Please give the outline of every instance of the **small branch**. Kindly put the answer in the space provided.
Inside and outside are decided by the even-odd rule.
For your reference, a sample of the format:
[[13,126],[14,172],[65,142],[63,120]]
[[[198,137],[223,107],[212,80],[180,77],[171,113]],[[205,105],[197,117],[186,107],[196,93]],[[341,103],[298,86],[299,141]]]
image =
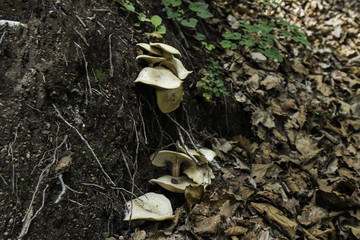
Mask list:
[[114,34],[110,34],[109,37],[109,60],[110,68],[110,72],[109,74],[110,78],[113,78],[114,74],[114,67],[112,61],[112,56],[111,41],[111,36]]
[[82,54],[85,65],[86,76],[88,88],[89,88],[90,98],[92,94],[92,89],[89,76],[88,71],[88,67],[87,69],[88,63],[85,56],[84,52],[82,50],[81,46],[75,42],[74,42],[75,44],[80,50]]
[[4,32],[3,33],[0,38],[0,46],[2,42],[4,37],[7,32],[6,31]]
[[173,122],[186,134],[193,146],[196,151],[199,152],[199,150],[193,140],[191,136],[188,131],[183,128],[179,123],[168,114],[166,114],[172,122]]
[[183,138],[180,130],[178,126],[177,129],[179,135],[180,141],[186,152],[191,159],[198,165],[200,165],[199,161],[190,153],[188,147],[185,145],[184,140]]
[[112,181],[110,177],[106,172],[103,167],[100,161],[96,155],[94,151],[90,145],[80,132],[72,125],[62,116],[60,112],[54,104],[53,105],[53,106],[59,117],[64,121],[66,125],[73,129],[78,135],[81,139],[86,145],[92,154],[100,168],[103,173],[113,186],[116,186],[116,184]]
[[29,229],[30,225],[32,221],[38,214],[42,209],[44,207],[45,199],[45,193],[48,187],[48,184],[47,184],[43,191],[42,204],[38,210],[36,211],[34,215],[33,214],[33,207],[31,204],[31,209],[30,214],[26,215],[22,229],[19,236],[18,235],[18,239],[22,239],[22,237],[26,235]]
[[81,18],[77,15],[76,16],[76,17],[84,28],[87,28],[86,24],[85,24]]
[[86,45],[88,48],[90,46],[85,37],[78,31],[74,28],[73,27],[74,30],[80,37]]

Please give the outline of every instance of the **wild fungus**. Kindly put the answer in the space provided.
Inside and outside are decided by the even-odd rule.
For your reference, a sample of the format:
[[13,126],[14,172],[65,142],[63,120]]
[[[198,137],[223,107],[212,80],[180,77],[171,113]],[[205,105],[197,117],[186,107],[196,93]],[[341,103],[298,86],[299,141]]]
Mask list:
[[152,56],[144,54],[143,54],[136,56],[136,60],[145,60],[149,65],[151,68],[154,64],[165,61],[166,59],[162,57],[158,56]]
[[151,155],[152,163],[154,165],[160,167],[166,167],[167,165],[171,165],[172,171],[172,176],[177,177],[181,176],[180,175],[180,170],[181,168],[185,169],[189,168],[194,167],[196,166],[195,162],[187,155],[185,154],[167,150],[163,150]]
[[[191,154],[202,163],[209,163],[216,157],[216,153],[210,149],[206,148],[202,147],[204,148],[199,148],[198,151],[191,149],[188,150],[190,154]],[[185,149],[181,146],[179,142],[177,142],[177,146],[181,152],[182,151],[183,153],[187,153]]]
[[174,219],[172,207],[169,199],[164,196],[164,195],[151,192],[141,196],[126,203],[126,208],[124,221],[127,221],[139,219],[147,220],[160,221],[168,219]]
[[139,50],[142,50],[137,52],[140,52],[139,56],[140,55],[144,53],[143,50],[147,51],[149,54],[153,54],[159,56],[161,56],[161,49],[154,47],[149,44],[145,43],[139,43],[136,45]]
[[184,92],[183,91],[182,86],[179,87],[174,89],[159,89],[161,88],[156,89],[157,103],[158,106],[161,112],[165,113],[169,113],[175,110],[179,107],[181,102],[183,99]]
[[177,193],[183,193],[185,192],[185,188],[190,185],[194,185],[195,184],[192,180],[185,176],[176,177],[168,175],[166,175],[159,178],[149,180],[149,183],[154,184],[156,184],[155,183],[159,185],[163,188],[169,191]]
[[164,66],[166,67],[174,73],[180,79],[184,79],[193,71],[189,71],[187,70],[179,59],[172,57],[174,58],[167,58],[167,60],[160,63],[160,66]]
[[178,78],[169,70],[163,67],[159,66],[158,66],[153,68],[151,67],[146,67],[142,69],[137,78],[134,82],[140,82],[149,85],[164,89],[173,89],[181,87],[182,81]]
[[215,177],[211,168],[206,164],[199,166],[195,166],[188,168],[185,169],[184,172],[186,175],[196,183],[201,184],[211,184],[211,179],[214,179]]
[[153,47],[161,49],[161,56],[165,57],[166,58],[174,56],[182,57],[181,53],[175,48],[169,45],[162,43],[150,43],[150,46]]

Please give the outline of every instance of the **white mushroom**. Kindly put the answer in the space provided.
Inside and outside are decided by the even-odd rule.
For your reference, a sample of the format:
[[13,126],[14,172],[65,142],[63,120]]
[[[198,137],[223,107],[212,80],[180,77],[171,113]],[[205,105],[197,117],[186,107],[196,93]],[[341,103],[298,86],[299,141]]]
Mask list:
[[139,219],[147,220],[160,221],[168,219],[174,219],[172,207],[169,199],[164,196],[165,195],[149,192],[144,195],[130,201],[126,202],[126,208],[124,221],[127,221]]
[[185,154],[167,150],[163,150],[151,155],[150,159],[152,160],[152,164],[159,167],[165,167],[169,164],[171,165],[172,169],[172,176],[177,177],[179,177],[181,168],[185,169],[196,166],[195,162],[187,155]]
[[173,89],[181,87],[182,81],[178,78],[169,70],[163,67],[159,66],[158,66],[153,68],[151,67],[146,67],[142,69],[137,78],[134,82],[139,82],[160,88],[167,89]]
[[163,188],[169,191],[177,193],[184,193],[186,187],[191,185],[195,185],[195,184],[192,180],[185,176],[176,177],[168,175],[166,175],[159,178],[155,179],[148,180],[151,184],[155,184],[155,183],[159,185]]

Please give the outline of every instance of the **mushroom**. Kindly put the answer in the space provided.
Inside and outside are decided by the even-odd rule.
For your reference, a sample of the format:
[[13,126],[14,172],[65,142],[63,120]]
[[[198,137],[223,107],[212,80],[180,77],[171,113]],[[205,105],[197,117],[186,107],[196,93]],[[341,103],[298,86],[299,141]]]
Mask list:
[[149,183],[154,184],[156,184],[155,183],[159,185],[163,188],[169,191],[177,193],[184,193],[187,186],[195,184],[192,180],[185,176],[176,177],[168,175],[166,175],[157,179],[153,179],[149,180]]
[[183,91],[182,86],[179,87],[174,89],[159,89],[161,88],[156,89],[157,103],[158,106],[161,112],[165,113],[169,113],[175,110],[179,107],[181,102],[183,99],[184,92]]
[[161,56],[168,58],[172,58],[170,57],[175,56],[182,57],[181,53],[175,48],[169,45],[162,43],[150,43],[150,46],[153,47],[158,48],[162,50]]
[[149,65],[151,68],[153,65],[153,64],[165,61],[167,59],[159,56],[152,56],[144,54],[143,54],[136,56],[136,60],[137,60],[141,59],[146,61]]
[[126,205],[125,216],[124,221],[127,221],[139,219],[147,220],[160,221],[168,219],[174,219],[172,207],[169,199],[164,196],[165,195],[150,192],[137,198],[127,202]]
[[206,164],[200,166],[196,166],[196,165],[185,169],[184,172],[186,175],[196,183],[201,184],[211,184],[211,179],[214,179],[215,177],[211,168]]
[[151,155],[152,163],[154,165],[160,167],[164,167],[168,164],[172,165],[172,176],[177,177],[179,177],[181,167],[184,169],[190,168],[196,166],[195,162],[187,155],[185,154],[167,150],[163,150]]
[[172,57],[173,58],[167,58],[167,60],[160,63],[160,66],[164,66],[171,70],[175,75],[181,79],[185,79],[192,71],[189,71],[186,69],[185,68],[180,60],[176,58]]
[[[207,148],[199,148],[198,151],[191,149],[188,150],[191,155],[192,155],[201,162],[204,163],[208,163],[212,161],[216,156],[216,153],[213,151]],[[178,149],[184,153],[187,153],[185,149],[181,146],[179,142],[177,140],[177,145]]]
[[140,53],[143,54],[143,50],[148,51],[146,52],[151,53],[155,55],[159,56],[163,55],[161,54],[161,50],[158,48],[154,47],[149,44],[145,43],[138,43],[136,46],[141,50]]
[[183,82],[178,78],[169,70],[163,67],[159,66],[158,66],[153,68],[151,67],[146,67],[142,69],[137,78],[134,82],[139,82],[150,85],[160,88],[167,89],[172,89],[179,88]]

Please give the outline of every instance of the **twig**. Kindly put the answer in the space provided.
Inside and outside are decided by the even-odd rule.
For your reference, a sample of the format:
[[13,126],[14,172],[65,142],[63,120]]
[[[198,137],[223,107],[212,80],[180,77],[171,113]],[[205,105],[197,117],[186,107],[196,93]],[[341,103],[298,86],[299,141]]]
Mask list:
[[2,42],[4,37],[7,32],[6,31],[4,32],[3,33],[0,38],[0,46]]
[[177,130],[179,135],[180,141],[186,152],[191,159],[198,165],[200,165],[200,164],[196,158],[190,153],[188,147],[185,145],[184,140],[182,136],[181,132],[178,126],[177,125]]
[[110,68],[110,72],[109,74],[110,78],[113,78],[114,72],[114,67],[112,61],[112,56],[111,41],[111,36],[114,34],[110,34],[109,37],[109,60]]
[[15,162],[14,155],[13,146],[17,139],[18,135],[18,128],[20,124],[18,124],[15,128],[14,138],[12,142],[9,145],[8,154],[12,155],[11,156],[12,162],[12,190],[14,194],[15,192]]
[[81,46],[75,42],[74,42],[75,44],[80,50],[82,54],[85,65],[86,76],[88,88],[89,88],[90,98],[92,94],[92,90],[89,76],[88,71],[88,67],[87,69],[88,63],[85,56],[84,52],[82,50]]
[[142,122],[143,130],[145,144],[148,144],[146,132],[146,128],[145,124],[144,119],[141,112],[141,103],[139,106],[139,114]]
[[94,186],[99,188],[103,190],[105,190],[105,188],[99,185],[90,183],[80,183],[87,186]]
[[64,194],[65,194],[66,190],[66,186],[63,181],[62,176],[62,174],[61,174],[57,177],[59,178],[62,189],[60,193],[55,201],[55,203],[58,203],[61,199]]
[[77,15],[76,16],[76,17],[84,28],[87,28],[86,24],[85,24],[81,18]]
[[183,128],[179,123],[168,114],[166,114],[172,122],[173,122],[186,134],[193,146],[196,151],[199,152],[199,150],[193,140],[191,136],[188,131]]
[[96,155],[94,151],[88,142],[78,130],[72,125],[62,116],[60,112],[54,104],[53,105],[53,106],[58,115],[65,123],[68,126],[74,130],[76,130],[75,131],[81,139],[86,145],[92,154],[100,168],[103,173],[113,186],[116,186],[116,184],[112,181],[110,177],[106,172],[103,167],[100,161]]
[[18,235],[18,239],[22,239],[22,237],[26,235],[29,229],[30,225],[32,221],[38,214],[42,209],[44,207],[45,199],[45,193],[48,187],[48,184],[47,184],[43,191],[42,204],[38,210],[37,210],[33,216],[32,217],[33,211],[33,206],[31,206],[31,214],[27,215],[26,216],[22,229],[19,236]]
[[85,37],[78,31],[74,28],[73,27],[74,30],[80,37],[86,45],[88,48],[90,46]]

